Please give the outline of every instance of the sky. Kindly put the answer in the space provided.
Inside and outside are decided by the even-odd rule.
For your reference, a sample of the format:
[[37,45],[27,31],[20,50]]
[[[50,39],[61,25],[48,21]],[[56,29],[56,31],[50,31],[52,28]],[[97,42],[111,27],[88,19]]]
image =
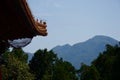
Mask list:
[[36,50],[41,49],[47,48],[49,50],[58,45],[61,45],[68,44],[72,45],[76,43],[83,42],[97,35],[103,35],[111,37],[117,40],[120,40],[120,0],[27,0],[28,3],[32,13],[36,20],[37,19],[42,20],[47,22],[48,37],[47,35],[46,37],[38,36],[34,37],[32,41],[29,45],[24,48],[23,47],[24,51],[34,53]]

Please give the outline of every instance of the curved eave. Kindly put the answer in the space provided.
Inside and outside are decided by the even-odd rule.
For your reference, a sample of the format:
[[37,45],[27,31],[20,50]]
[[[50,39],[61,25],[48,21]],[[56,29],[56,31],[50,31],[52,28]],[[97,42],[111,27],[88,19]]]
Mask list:
[[0,39],[4,40],[8,40],[8,39],[12,40],[20,38],[31,38],[37,35],[41,35],[39,30],[36,24],[35,23],[34,19],[29,8],[27,2],[26,4],[26,0],[2,0],[0,4],[0,28],[1,28],[0,31]]
[[33,17],[29,7],[26,1],[27,0],[19,0],[20,2],[21,7],[23,10],[26,17],[30,24],[32,28],[35,28],[35,33],[39,35],[40,35],[38,27],[35,23],[34,17]]

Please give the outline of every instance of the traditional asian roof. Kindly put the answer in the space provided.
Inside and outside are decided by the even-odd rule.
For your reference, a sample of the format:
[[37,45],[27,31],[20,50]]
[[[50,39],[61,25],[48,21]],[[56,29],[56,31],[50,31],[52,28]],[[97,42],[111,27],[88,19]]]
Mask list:
[[29,7],[26,1],[27,0],[2,0],[0,3],[0,39],[3,40],[12,40],[20,38],[31,38],[37,35],[46,36],[47,34],[47,33],[46,26],[47,28],[46,22],[40,22],[36,20],[35,22],[34,18],[35,17],[33,17]]

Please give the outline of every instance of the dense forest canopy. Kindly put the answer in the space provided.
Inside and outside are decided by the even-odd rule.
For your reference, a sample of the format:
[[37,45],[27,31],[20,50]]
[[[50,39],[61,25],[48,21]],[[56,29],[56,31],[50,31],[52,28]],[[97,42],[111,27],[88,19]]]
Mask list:
[[27,63],[28,57],[28,55],[21,49],[13,49],[12,51],[8,50],[4,53],[3,57],[5,58],[4,65],[3,63],[2,68],[3,80],[77,80],[77,77],[75,72],[77,71],[75,69],[72,65],[72,64],[68,62],[58,58],[56,54],[55,54],[51,51],[47,51],[47,49],[41,50],[39,50],[35,52],[33,57],[32,58],[29,63]]
[[87,64],[82,64],[82,65],[79,71],[81,74],[81,80],[119,80],[120,72],[120,45],[113,46],[109,45],[106,45],[106,51],[103,52],[99,54],[98,58],[93,61],[91,65],[92,66],[85,65]]
[[113,46],[109,45],[106,45],[106,50],[99,54],[99,55],[96,59],[92,61],[91,65],[89,65],[89,66],[83,63],[81,63],[82,67],[81,65],[80,69],[76,70],[73,65],[69,62],[65,61],[61,58],[58,58],[56,54],[52,51],[48,51],[47,49],[43,49],[43,50],[40,49],[34,53],[34,55],[28,64],[28,54],[26,54],[23,50],[19,48],[20,49],[13,49],[11,52],[8,48],[3,55],[4,59],[4,63],[2,66],[2,70],[3,80],[79,80],[77,79],[84,80],[119,80],[120,68],[120,45]]

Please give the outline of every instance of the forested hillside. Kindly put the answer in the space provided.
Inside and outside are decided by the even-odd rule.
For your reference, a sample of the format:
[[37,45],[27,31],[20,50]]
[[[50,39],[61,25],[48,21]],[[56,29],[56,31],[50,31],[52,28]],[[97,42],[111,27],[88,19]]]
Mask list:
[[55,54],[51,51],[47,51],[47,49],[41,50],[39,50],[35,52],[33,57],[32,58],[29,63],[27,63],[28,59],[28,55],[21,49],[14,49],[11,51],[8,49],[4,54],[3,56],[5,60],[4,59],[4,64],[2,66],[2,73],[3,79],[1,80],[77,80],[76,71],[75,69],[70,62],[65,61],[61,58],[59,59],[56,54]]
[[97,59],[94,60],[90,66],[86,65],[87,64],[82,63],[82,65],[79,71],[81,74],[81,80],[119,80],[120,78],[119,79],[120,73],[120,45],[113,46],[109,45],[106,46],[106,51],[105,51],[101,53],[100,54]]
[[29,63],[27,62],[28,58],[28,55],[21,49],[13,49],[11,52],[8,48],[8,51],[7,49],[3,56],[4,57],[4,61],[2,67],[2,73],[3,79],[1,80],[79,80],[80,77],[80,80],[119,80],[120,72],[120,45],[110,46],[112,45],[106,45],[106,50],[99,54],[99,55],[96,59],[92,61],[91,65],[88,65],[84,63],[81,63],[82,66],[77,70],[74,67],[70,62],[65,61],[61,58],[58,58],[56,54],[52,51],[47,51],[47,49],[39,50],[35,52],[33,57],[32,58]]
[[62,57],[63,59],[72,63],[75,67],[76,68],[78,69],[80,67],[80,63],[84,62],[85,64],[90,65],[91,61],[95,59],[99,54],[99,53],[104,51],[106,47],[107,44],[109,44],[113,46],[119,43],[118,42],[118,41],[113,38],[107,36],[99,35],[94,37],[93,37],[84,42],[80,42],[73,45],[66,44],[66,45],[61,46],[57,46],[52,49],[58,56],[58,57]]

